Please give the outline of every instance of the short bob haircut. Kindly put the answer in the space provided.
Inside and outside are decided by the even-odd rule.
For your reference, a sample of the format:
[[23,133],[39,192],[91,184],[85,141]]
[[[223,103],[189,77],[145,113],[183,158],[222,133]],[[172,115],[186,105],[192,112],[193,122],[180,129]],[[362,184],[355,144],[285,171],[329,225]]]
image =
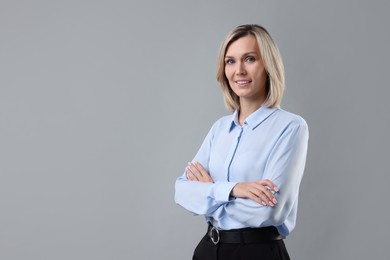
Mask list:
[[218,58],[217,69],[217,79],[223,92],[225,104],[230,111],[234,111],[240,107],[239,97],[234,93],[225,74],[225,58],[226,52],[231,43],[232,43],[239,39],[248,35],[253,35],[256,39],[259,48],[259,52],[263,61],[267,75],[267,80],[266,87],[267,97],[263,105],[270,107],[280,107],[285,85],[284,68],[279,50],[267,30],[262,26],[254,24],[250,24],[246,25],[242,25],[237,27],[228,33],[221,45]]

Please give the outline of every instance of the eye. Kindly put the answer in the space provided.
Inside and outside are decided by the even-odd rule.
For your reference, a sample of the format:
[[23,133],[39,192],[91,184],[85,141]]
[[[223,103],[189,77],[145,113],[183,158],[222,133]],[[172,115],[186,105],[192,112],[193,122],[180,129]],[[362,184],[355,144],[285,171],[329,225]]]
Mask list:
[[256,58],[252,56],[249,56],[245,58],[245,61],[248,62],[255,62],[256,60]]
[[225,62],[225,64],[229,65],[234,64],[234,60],[232,59],[226,59]]

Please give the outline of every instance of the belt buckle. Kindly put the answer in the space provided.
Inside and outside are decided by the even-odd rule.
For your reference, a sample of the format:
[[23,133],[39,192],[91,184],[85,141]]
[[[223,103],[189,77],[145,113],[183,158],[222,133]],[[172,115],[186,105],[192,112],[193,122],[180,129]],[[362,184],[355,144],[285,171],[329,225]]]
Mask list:
[[220,238],[219,230],[213,226],[212,227],[209,232],[209,236],[211,240],[214,244],[215,245],[219,244]]

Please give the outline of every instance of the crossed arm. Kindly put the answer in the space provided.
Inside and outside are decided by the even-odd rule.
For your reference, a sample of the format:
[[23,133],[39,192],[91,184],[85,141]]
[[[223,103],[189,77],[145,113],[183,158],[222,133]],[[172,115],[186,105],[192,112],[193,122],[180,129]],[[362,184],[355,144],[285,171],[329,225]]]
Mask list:
[[[266,179],[253,182],[241,182],[236,184],[233,188],[230,195],[237,198],[243,198],[250,199],[256,202],[265,206],[269,206],[274,207],[277,201],[273,193],[279,191],[277,186],[270,180]],[[209,174],[202,165],[198,162],[193,163],[189,162],[186,168],[186,173],[188,180],[193,181],[205,182],[209,182],[213,183],[214,181]]]

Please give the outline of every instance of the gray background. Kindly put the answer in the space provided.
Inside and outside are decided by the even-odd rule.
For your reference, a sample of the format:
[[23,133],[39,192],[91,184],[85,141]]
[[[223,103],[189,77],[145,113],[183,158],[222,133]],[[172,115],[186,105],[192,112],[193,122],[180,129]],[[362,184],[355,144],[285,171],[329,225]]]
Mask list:
[[235,26],[244,23],[258,23],[267,27],[280,47],[286,68],[287,90],[282,108],[302,115],[308,121],[311,136],[306,171],[301,188],[297,227],[286,242],[293,259],[309,260],[389,258],[388,243],[390,211],[387,203],[389,176],[389,106],[388,98],[390,1],[233,1],[229,0],[209,1],[36,1],[0,0],[0,258],[9,260],[36,259],[189,259],[196,244],[205,231],[203,217],[193,217],[173,202],[174,181],[194,155],[213,122],[227,113],[215,77],[217,51],[224,35]]

